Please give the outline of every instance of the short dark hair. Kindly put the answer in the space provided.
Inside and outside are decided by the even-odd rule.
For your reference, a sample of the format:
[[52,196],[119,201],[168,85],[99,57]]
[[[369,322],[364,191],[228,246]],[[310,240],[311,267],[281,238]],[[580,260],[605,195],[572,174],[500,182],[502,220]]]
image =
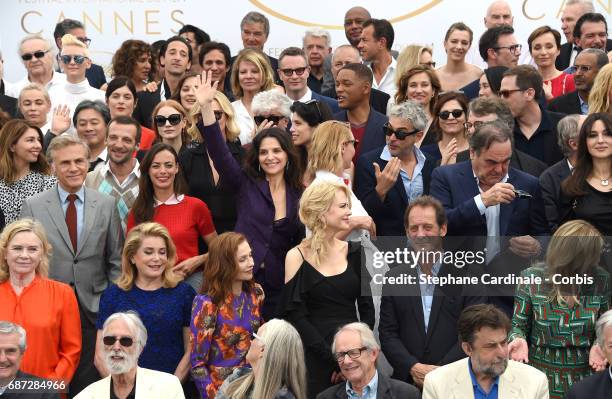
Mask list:
[[76,128],[79,113],[84,110],[91,109],[99,113],[103,118],[105,124],[108,125],[111,119],[110,112],[108,106],[103,102],[99,100],[94,101],[90,100],[84,100],[79,103],[75,109],[73,116],[73,124]]
[[231,62],[231,53],[229,47],[225,43],[213,41],[210,41],[203,44],[200,50],[199,59],[198,61],[201,67],[204,61],[205,55],[211,51],[216,50],[220,51],[223,55],[226,63],[226,66],[229,67]]
[[602,68],[609,63],[609,60],[606,52],[600,49],[592,48],[588,48],[581,51],[580,54],[590,54],[595,55],[597,68],[600,69]]
[[404,214],[404,225],[406,229],[408,228],[409,218],[410,213],[414,207],[428,208],[432,207],[435,211],[436,217],[436,222],[438,225],[440,227],[447,224],[447,219],[444,208],[441,202],[437,199],[429,195],[422,195],[411,201],[406,210]]
[[345,70],[349,70],[354,72],[358,79],[365,81],[371,85],[373,81],[373,77],[372,70],[364,64],[358,63],[349,63],[340,69],[340,71]]
[[468,109],[470,114],[473,114],[477,116],[496,115],[498,120],[502,121],[508,125],[510,129],[514,129],[514,118],[509,107],[508,107],[504,101],[497,97],[478,97],[469,103]]
[[535,100],[539,100],[543,95],[543,81],[539,72],[532,65],[519,65],[509,69],[502,75],[505,77],[512,76],[516,76],[516,83],[518,88],[522,90],[526,90],[530,88],[533,88],[535,92]]
[[484,61],[488,61],[488,49],[495,49],[498,45],[498,43],[500,36],[514,34],[514,28],[508,25],[503,25],[501,26],[494,27],[485,31],[480,38],[479,43],[479,52]]
[[72,19],[64,19],[56,24],[53,35],[55,40],[60,39],[67,33],[71,30],[81,28],[79,29],[84,29],[84,25],[80,21]]
[[533,31],[530,35],[528,39],[528,47],[531,54],[533,41],[539,37],[550,32],[553,36],[557,47],[559,50],[561,46],[561,37],[560,32],[554,29],[547,25],[538,28]]
[[461,342],[465,342],[471,345],[475,342],[475,334],[484,327],[488,327],[492,329],[503,329],[509,332],[511,328],[511,321],[505,313],[491,304],[476,304],[464,308],[459,317],[457,323],[459,339]]
[[251,11],[245,15],[241,21],[240,26],[241,32],[245,24],[258,23],[262,23],[266,37],[270,36],[269,35],[270,29],[270,24],[268,18],[263,14],[255,11]]
[[606,32],[608,28],[606,18],[600,13],[585,13],[577,20],[572,34],[576,38],[581,38],[581,33],[582,27],[585,22],[590,22],[594,23],[603,22],[605,26]]
[[433,120],[431,126],[436,131],[437,137],[437,141],[442,140],[442,131],[440,127],[440,118],[438,115],[441,111],[442,107],[447,103],[454,100],[458,102],[460,106],[464,113],[464,115],[467,119],[468,105],[468,100],[466,96],[461,92],[450,91],[439,95],[436,100],[435,105],[433,111]]
[[184,33],[193,33],[197,44],[199,46],[211,40],[209,35],[201,29],[191,24],[187,24],[180,29],[178,33],[179,36]]
[[191,47],[187,41],[182,37],[178,36],[172,36],[164,42],[160,48],[160,49],[158,56],[160,61],[162,56],[166,57],[165,56],[165,54],[170,43],[177,41],[181,42],[182,43],[187,47],[188,51],[188,56],[189,62],[192,62],[193,55],[192,52],[193,51]]
[[386,46],[387,50],[391,50],[394,40],[394,30],[392,24],[388,20],[384,19],[374,19],[372,18],[367,20],[363,24],[363,28],[367,27],[371,25],[374,29],[373,37],[377,40],[384,38],[386,41]]
[[129,89],[132,94],[134,98],[135,104],[137,100],[137,91],[135,86],[132,80],[125,76],[116,76],[109,82],[107,88],[105,92],[105,97],[107,101],[115,90],[125,86]]
[[278,58],[278,63],[280,68],[280,64],[283,58],[287,56],[300,56],[305,60],[307,67],[308,65],[308,60],[306,54],[302,48],[296,47],[286,47],[280,54]]
[[487,151],[494,142],[503,143],[510,141],[512,147],[513,145],[513,132],[507,124],[500,120],[497,120],[485,123],[477,128],[474,134],[469,139],[470,149],[479,155],[483,149]]
[[470,44],[472,43],[473,39],[473,31],[465,23],[461,22],[456,22],[451,25],[446,32],[444,40],[446,42],[449,38],[450,36],[455,30],[464,31],[468,32],[469,36],[469,40]]
[[140,123],[130,116],[125,115],[121,115],[114,118],[108,123],[106,136],[108,137],[110,129],[110,125],[114,123],[122,125],[132,125],[136,127],[136,131],[137,133],[135,139],[136,142],[139,146],[141,140],[142,130]]

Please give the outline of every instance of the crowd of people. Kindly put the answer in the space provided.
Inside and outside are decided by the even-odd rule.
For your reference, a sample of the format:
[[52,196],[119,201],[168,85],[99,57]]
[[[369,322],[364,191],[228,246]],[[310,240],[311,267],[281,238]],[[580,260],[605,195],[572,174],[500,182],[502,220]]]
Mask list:
[[[27,34],[17,45],[27,75],[18,82],[0,81],[0,397],[77,398],[325,399],[330,398],[608,398],[612,393],[612,254],[612,47],[606,19],[589,0],[565,0],[559,30],[545,25],[520,40],[514,35],[512,10],[504,0],[490,2],[480,38],[462,21],[451,24],[442,43],[447,62],[436,69],[432,48],[402,40],[399,54],[392,24],[359,6],[347,10],[344,21],[347,43],[332,48],[330,33],[317,27],[306,31],[301,44],[284,49],[277,60],[263,50],[272,29],[266,15],[250,11],[239,24],[244,48],[232,56],[229,47],[194,25],[184,25],[178,35],[151,44],[127,39],[114,54],[109,76],[90,58],[91,41],[82,22],[66,18],[54,28],[54,44],[39,34]],[[406,250],[416,255],[414,263],[385,259],[383,286],[377,283],[375,257],[385,251]],[[466,261],[445,254],[482,254]],[[482,276],[495,277],[504,284],[483,284]],[[478,52],[474,64],[465,61],[470,52]],[[461,284],[475,277],[479,284]]]

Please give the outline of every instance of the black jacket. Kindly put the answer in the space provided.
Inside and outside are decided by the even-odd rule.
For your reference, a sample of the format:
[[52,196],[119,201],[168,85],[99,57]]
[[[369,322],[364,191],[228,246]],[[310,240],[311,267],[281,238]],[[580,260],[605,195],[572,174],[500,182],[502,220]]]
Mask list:
[[[1,396],[2,399],[59,399],[60,397],[56,390],[50,389],[42,389],[31,391],[22,389],[18,390],[12,390],[9,387]],[[13,381],[13,387],[18,383],[23,383],[26,381],[39,382],[38,383],[45,381],[45,380],[21,371],[18,371],[14,380]],[[26,382],[27,386],[31,386]],[[44,386],[47,387],[46,383]],[[66,390],[67,392],[67,385]]]
[[107,83],[105,75],[103,68],[99,65],[92,63],[90,68],[86,70],[86,77],[90,85],[91,86],[98,89],[102,86]]
[[543,172],[539,179],[545,210],[547,220],[552,232],[560,221],[560,215],[557,213],[560,206],[560,199],[561,183],[571,174],[567,159],[565,158],[547,169]]
[[[557,69],[562,71],[566,69],[570,66],[570,62],[572,49],[572,44],[566,43],[561,46],[559,55],[555,61],[555,65]],[[606,48],[606,52],[612,51],[612,40],[607,38]]]
[[548,110],[554,112],[566,114],[582,114],[579,97],[577,91],[574,91],[555,98],[548,104]]
[[[376,399],[420,399],[421,395],[417,388],[404,382],[389,378],[378,372],[378,387],[376,395]],[[342,382],[323,391],[316,396],[317,399],[347,399],[348,397],[346,390],[346,382]]]
[[[545,163],[519,150],[513,149],[513,150],[510,162],[510,167],[520,170],[535,177],[539,177],[548,167]],[[457,154],[457,158],[456,162],[468,161],[470,158],[469,150],[465,150]]]
[[565,399],[606,399],[610,398],[612,391],[612,380],[610,376],[610,368],[592,375],[574,384],[569,391]]
[[[386,115],[387,111],[387,105],[390,98],[390,95],[382,91],[372,88],[370,95],[370,103],[371,107],[382,114]],[[337,99],[337,95],[334,85],[331,89],[323,92],[322,95],[335,99]]]

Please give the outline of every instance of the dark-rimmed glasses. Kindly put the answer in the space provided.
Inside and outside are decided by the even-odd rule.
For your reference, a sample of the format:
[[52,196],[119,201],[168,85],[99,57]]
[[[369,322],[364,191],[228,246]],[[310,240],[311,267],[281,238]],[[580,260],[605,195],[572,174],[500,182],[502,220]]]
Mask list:
[[506,46],[494,47],[493,49],[497,51],[497,50],[504,49],[508,49],[510,53],[514,55],[518,55],[521,53],[522,45],[520,44],[514,44],[516,45]]
[[178,114],[172,114],[168,116],[158,115],[154,117],[155,124],[159,127],[163,127],[166,123],[166,121],[170,123],[170,125],[174,126],[178,125],[181,121],[182,119],[182,115],[177,113]]
[[487,122],[480,121],[477,121],[473,122],[466,122],[463,124],[464,128],[468,129],[468,130],[473,128],[476,129],[477,129],[486,123]]
[[291,68],[280,69],[280,70],[286,78],[287,77],[291,77],[293,74],[294,73],[298,76],[302,76],[306,70],[308,68],[306,67],[302,67],[298,68],[291,69]]
[[394,134],[397,139],[400,140],[404,140],[405,138],[418,133],[421,130],[415,129],[409,132],[404,130],[399,129],[395,130],[391,125],[391,124],[387,122],[383,126],[383,130],[386,136],[390,136]]
[[90,44],[92,40],[90,38],[86,37],[78,37],[76,38],[87,46],[89,47]]
[[104,336],[103,341],[104,345],[111,346],[115,344],[115,342],[119,341],[120,345],[124,347],[131,347],[134,342],[133,338],[129,337]]
[[348,351],[342,352],[335,352],[333,355],[337,362],[343,362],[345,358],[348,355],[352,360],[356,359],[360,357],[363,351],[369,349],[366,347],[362,347],[360,348],[352,349]]
[[42,51],[38,51],[31,53],[26,53],[21,55],[22,60],[25,61],[30,61],[33,57],[39,59],[43,58],[50,50],[44,50],[46,51],[40,50]]

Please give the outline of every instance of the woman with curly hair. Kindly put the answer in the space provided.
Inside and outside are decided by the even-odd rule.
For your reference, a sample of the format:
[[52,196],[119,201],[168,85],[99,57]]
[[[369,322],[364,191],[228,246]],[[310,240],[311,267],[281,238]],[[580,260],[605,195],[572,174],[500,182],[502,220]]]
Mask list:
[[251,335],[257,331],[263,322],[261,315],[261,306],[264,296],[263,290],[254,280],[254,263],[251,248],[245,236],[234,232],[228,232],[222,234],[210,244],[208,261],[204,273],[204,281],[199,295],[194,299],[190,326],[192,347],[191,358],[192,375],[202,398],[214,398],[224,379],[230,375],[234,368],[246,365],[245,357],[251,344]]
[[115,53],[112,59],[112,76],[126,76],[132,80],[135,86],[137,91],[145,91],[146,84],[150,81],[152,68],[152,61],[151,48],[149,44],[140,40],[126,40]]

